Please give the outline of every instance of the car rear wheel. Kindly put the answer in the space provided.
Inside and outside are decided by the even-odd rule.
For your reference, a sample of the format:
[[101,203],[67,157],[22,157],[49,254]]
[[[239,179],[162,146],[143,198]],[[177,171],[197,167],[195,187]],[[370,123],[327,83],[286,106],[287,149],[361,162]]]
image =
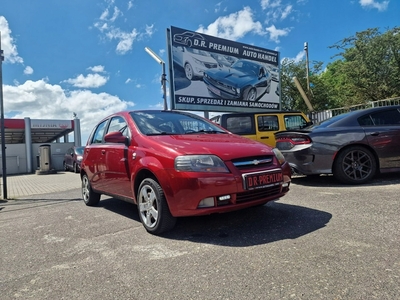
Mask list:
[[82,176],[82,196],[83,200],[87,206],[95,206],[99,203],[101,195],[102,194],[97,193],[92,190],[88,176],[86,174]]
[[68,171],[68,167],[65,161],[63,163],[63,167],[64,171]]
[[161,187],[158,182],[150,178],[145,178],[141,183],[139,187],[137,198],[137,205],[140,218],[143,225],[147,231],[153,234],[159,234],[169,230],[174,227],[176,222],[176,218],[172,216],[169,210],[164,193]]
[[344,183],[349,184],[361,184],[366,182],[372,179],[376,172],[377,164],[374,155],[367,149],[363,147],[359,146],[354,146],[346,149],[339,153],[334,163],[333,176],[338,180]]
[[246,99],[244,100],[255,101],[256,101],[257,97],[257,92],[255,88],[251,88],[248,93],[247,92]]
[[194,74],[192,66],[188,63],[186,63],[185,66],[184,71],[185,69],[185,75],[187,79],[192,80],[193,80],[194,76]]
[[73,165],[73,169],[74,173],[78,173],[78,166],[75,162]]

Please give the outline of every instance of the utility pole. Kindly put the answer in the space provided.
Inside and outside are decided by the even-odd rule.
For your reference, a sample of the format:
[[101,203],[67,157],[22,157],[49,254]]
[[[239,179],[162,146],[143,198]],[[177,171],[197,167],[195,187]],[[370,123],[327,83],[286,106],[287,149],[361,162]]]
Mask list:
[[306,54],[306,71],[307,87],[308,94],[309,96],[311,95],[310,88],[309,71],[309,59],[308,48],[308,44],[306,41],[304,44],[304,50]]
[[0,96],[1,118],[1,125],[0,123],[1,129],[1,148],[2,164],[2,168],[3,190],[3,199],[7,199],[8,198],[7,191],[7,181],[6,160],[6,155],[5,138],[4,117],[3,93],[2,69],[2,62],[4,59],[4,53],[2,49],[1,48],[1,30],[0,33]]

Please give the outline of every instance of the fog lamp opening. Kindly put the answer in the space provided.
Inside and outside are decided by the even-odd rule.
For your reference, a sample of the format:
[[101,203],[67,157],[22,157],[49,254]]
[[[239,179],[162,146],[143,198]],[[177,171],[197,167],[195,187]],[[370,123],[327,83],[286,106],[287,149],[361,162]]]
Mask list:
[[288,184],[290,183],[286,182],[282,184],[282,187],[287,187],[290,185]]
[[214,198],[212,197],[207,197],[209,198],[202,199],[199,204],[198,207],[198,208],[213,207],[214,207]]

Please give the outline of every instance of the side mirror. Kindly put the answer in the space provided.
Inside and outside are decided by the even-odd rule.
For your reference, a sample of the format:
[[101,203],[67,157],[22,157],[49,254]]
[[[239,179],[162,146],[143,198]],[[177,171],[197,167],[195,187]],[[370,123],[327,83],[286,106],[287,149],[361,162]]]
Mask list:
[[122,132],[117,131],[115,132],[111,132],[107,134],[106,134],[104,138],[105,142],[110,143],[121,143],[126,145],[128,141],[128,138],[122,134]]

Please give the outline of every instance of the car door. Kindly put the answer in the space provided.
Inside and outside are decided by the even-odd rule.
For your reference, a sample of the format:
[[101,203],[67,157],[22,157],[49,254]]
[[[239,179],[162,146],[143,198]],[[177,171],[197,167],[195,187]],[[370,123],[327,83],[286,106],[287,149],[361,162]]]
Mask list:
[[257,114],[256,116],[255,114],[256,120],[256,129],[257,140],[263,143],[272,147],[275,147],[276,143],[275,137],[274,133],[280,130],[279,121],[279,119],[277,115],[273,114]]
[[103,190],[105,175],[104,177],[105,167],[105,163],[104,156],[102,153],[104,147],[103,142],[104,135],[108,120],[104,120],[96,127],[85,148],[84,157],[85,170],[91,183],[92,188],[96,190]]
[[65,158],[65,162],[66,166],[70,169],[72,168],[71,163],[72,165],[72,156],[73,150],[74,149],[70,148],[66,151]]
[[359,121],[362,124],[365,131],[368,142],[374,149],[378,155],[381,169],[400,168],[400,112],[396,109],[389,109],[377,112],[367,116],[362,117]]
[[[129,148],[127,144],[117,143],[107,143],[106,140],[103,146],[102,155],[104,156],[105,168],[105,173],[104,177],[105,181],[103,188],[108,191],[126,197],[133,197],[130,181],[130,176],[131,172],[129,164]],[[121,116],[115,116],[111,118],[106,134],[119,131],[123,133],[123,135],[127,137],[128,142],[130,139],[130,132],[125,119]]]

